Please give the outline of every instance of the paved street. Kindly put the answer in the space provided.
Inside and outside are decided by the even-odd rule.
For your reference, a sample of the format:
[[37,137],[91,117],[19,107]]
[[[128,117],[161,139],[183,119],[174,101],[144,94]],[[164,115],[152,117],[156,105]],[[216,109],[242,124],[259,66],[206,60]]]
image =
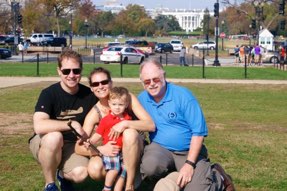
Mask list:
[[[172,53],[172,54],[168,53],[164,54],[158,53],[149,56],[152,58],[156,59],[160,61],[161,60],[163,64],[174,65],[179,65],[179,53],[177,52]],[[22,60],[25,62],[37,62],[37,54],[35,53],[30,53],[26,55],[25,54],[22,58],[22,55],[14,55],[10,58],[6,59],[0,59],[0,64],[4,62],[6,63],[9,62],[21,62]],[[186,55],[186,61],[188,65],[193,65],[197,66],[202,65],[203,62],[202,57],[197,57],[195,53],[194,55],[190,53]],[[44,53],[39,53],[39,61],[42,62],[46,62],[47,60],[50,62],[55,62],[57,59],[58,54]],[[99,58],[100,56],[100,52],[96,52],[95,57],[93,56],[95,55],[83,56],[84,63],[85,62],[90,62],[101,63],[101,62]],[[219,58],[219,60],[222,66],[229,66],[233,65],[234,60],[233,56],[229,56],[231,57]],[[213,64],[214,58],[212,57],[206,57],[205,62],[206,65],[208,66]]]

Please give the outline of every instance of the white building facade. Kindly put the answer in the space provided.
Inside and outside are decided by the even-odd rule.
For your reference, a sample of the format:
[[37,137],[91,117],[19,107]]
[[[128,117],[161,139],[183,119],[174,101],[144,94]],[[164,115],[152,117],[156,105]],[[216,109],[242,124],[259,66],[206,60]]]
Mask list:
[[[189,9],[176,9],[160,8],[157,8],[153,9],[146,9],[147,14],[151,16],[154,19],[156,16],[161,15],[166,15],[166,16],[170,15],[175,16],[175,17],[178,21],[181,28],[187,32],[191,32],[198,28],[202,28],[202,23],[204,16],[204,9],[193,9],[195,10]],[[103,11],[110,11],[113,13],[119,13],[120,11],[125,9],[125,6],[121,5],[113,4],[110,4],[106,5],[97,5],[97,9]]]
[[179,23],[180,27],[186,31],[187,32],[191,32],[198,28],[200,28],[202,27],[202,23],[204,16],[204,10],[172,10],[170,11],[163,11],[159,14],[166,15],[170,15],[175,16]]

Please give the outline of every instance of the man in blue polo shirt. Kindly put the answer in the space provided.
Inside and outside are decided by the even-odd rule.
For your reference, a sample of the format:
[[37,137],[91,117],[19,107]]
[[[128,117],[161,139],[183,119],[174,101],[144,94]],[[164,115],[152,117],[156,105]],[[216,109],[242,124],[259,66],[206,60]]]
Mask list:
[[145,147],[140,168],[143,178],[160,179],[153,190],[160,191],[179,190],[184,188],[185,191],[218,190],[228,190],[230,191],[235,190],[230,177],[224,171],[222,167],[218,164],[211,165],[209,161],[206,148],[204,144],[204,137],[208,136],[208,131],[203,113],[198,102],[191,92],[186,88],[170,83],[166,82],[165,73],[161,64],[154,60],[147,60],[140,66],[140,78],[145,90],[138,96],[141,103],[149,114],[151,115],[156,125],[156,131],[149,134],[151,143]]

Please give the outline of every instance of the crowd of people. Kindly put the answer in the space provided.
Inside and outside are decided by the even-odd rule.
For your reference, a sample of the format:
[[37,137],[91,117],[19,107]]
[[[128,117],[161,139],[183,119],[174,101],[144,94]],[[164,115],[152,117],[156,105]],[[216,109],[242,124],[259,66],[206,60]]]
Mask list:
[[244,63],[246,62],[246,64],[252,66],[250,65],[261,66],[262,64],[262,55],[263,51],[259,45],[257,43],[255,46],[241,45],[240,48],[237,44],[236,47],[234,49],[235,60],[235,64]]
[[114,190],[133,191],[141,187],[140,182],[152,180],[152,190],[159,191],[165,191],[182,190],[186,191],[215,190],[224,190],[231,191],[235,190],[231,178],[218,163],[211,164],[206,147],[203,140],[208,134],[208,130],[204,115],[199,103],[196,98],[189,89],[166,81],[165,70],[161,64],[154,60],[146,60],[140,66],[140,79],[144,89],[137,97],[123,87],[114,87],[110,72],[106,68],[99,67],[92,70],[88,78],[90,88],[80,83],[83,67],[82,56],[73,50],[67,49],[61,53],[58,59],[57,73],[60,77],[60,81],[42,90],[35,107],[35,112],[33,116],[34,134],[29,141],[30,149],[34,157],[40,163],[45,181],[44,190],[49,191],[55,191],[59,190],[55,182],[57,178],[62,191],[75,191],[73,184],[83,182],[88,176],[94,180],[105,180],[103,191]]

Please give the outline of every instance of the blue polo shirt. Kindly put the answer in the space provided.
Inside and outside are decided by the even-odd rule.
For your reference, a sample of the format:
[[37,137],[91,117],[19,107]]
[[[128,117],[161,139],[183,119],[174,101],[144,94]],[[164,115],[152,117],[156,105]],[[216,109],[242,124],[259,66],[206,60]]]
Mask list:
[[140,102],[146,110],[151,116],[156,126],[156,131],[150,133],[150,140],[159,144],[165,148],[172,151],[185,151],[189,150],[190,146],[191,136],[208,136],[208,131],[203,113],[199,104],[195,97],[193,95],[191,91],[184,87],[176,85],[171,83],[167,83],[167,90],[165,95],[162,100],[158,103],[155,102],[152,96],[149,95],[147,91],[144,91],[139,94],[138,98]]

